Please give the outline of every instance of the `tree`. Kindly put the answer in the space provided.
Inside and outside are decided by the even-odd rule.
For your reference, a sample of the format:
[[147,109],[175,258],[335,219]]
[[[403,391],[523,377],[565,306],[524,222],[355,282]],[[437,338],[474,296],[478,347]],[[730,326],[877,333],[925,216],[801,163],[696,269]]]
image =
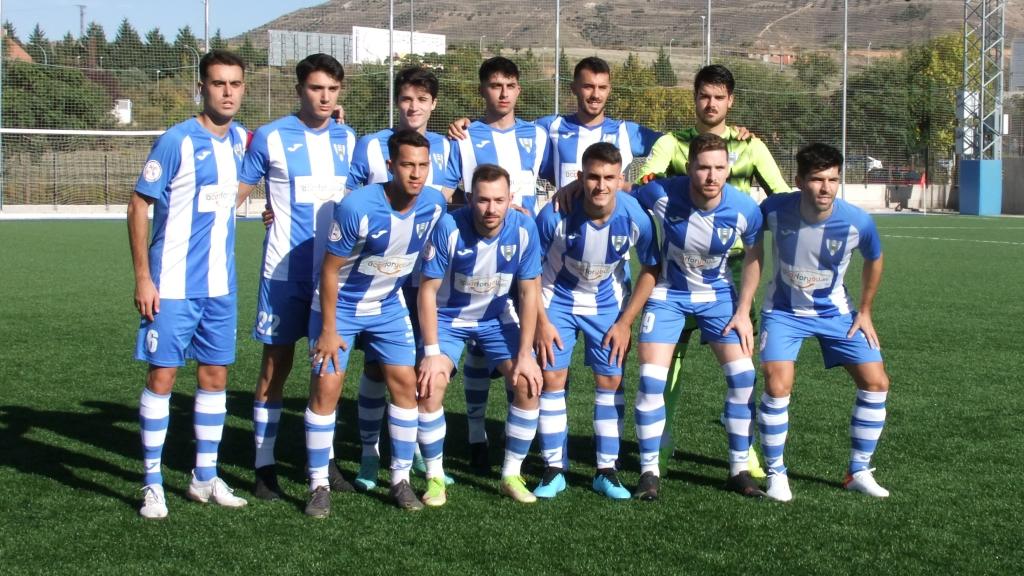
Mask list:
[[42,67],[18,61],[8,61],[4,67],[4,78],[3,105],[5,124],[15,127],[66,129],[92,129],[109,127],[114,119],[109,113],[112,106],[111,100],[101,87],[91,81],[78,70],[64,67]]
[[656,61],[653,65],[653,71],[658,85],[670,87],[677,85],[677,78],[671,64],[670,59],[664,47],[660,47]]
[[61,40],[54,45],[54,63],[65,66],[78,66],[82,64],[80,59],[84,54],[83,46],[69,31]]
[[142,68],[155,79],[157,70],[165,71],[175,66],[173,52],[171,47],[167,42],[165,38],[158,28],[154,28],[146,33],[145,40],[146,44],[144,52]]
[[267,61],[267,55],[266,51],[257,49],[252,43],[250,36],[246,34],[242,46],[238,48],[237,53],[243,60],[249,68],[255,67],[257,65],[266,65]]
[[110,46],[110,68],[119,69],[139,68],[142,63],[146,49],[136,29],[129,22],[125,17],[120,24],[114,41]]
[[96,67],[100,65],[104,59],[108,57],[109,50],[105,32],[102,26],[95,22],[91,22],[87,27],[85,35],[81,40],[81,44],[84,48],[85,54],[87,60],[85,64],[89,67]]
[[30,36],[26,49],[29,54],[38,62],[49,63],[51,47],[49,42],[46,38],[42,27],[37,22]]
[[227,49],[227,42],[223,39],[220,28],[218,28],[215,33],[210,39],[210,45],[207,51],[215,49]]
[[14,25],[8,19],[3,22],[4,35],[11,40],[19,44],[22,44],[18,38]]
[[816,88],[822,85],[830,78],[835,75],[840,71],[839,66],[831,56],[827,54],[814,52],[816,53],[804,53],[798,56],[792,67],[797,71],[797,77],[802,83],[811,88]]

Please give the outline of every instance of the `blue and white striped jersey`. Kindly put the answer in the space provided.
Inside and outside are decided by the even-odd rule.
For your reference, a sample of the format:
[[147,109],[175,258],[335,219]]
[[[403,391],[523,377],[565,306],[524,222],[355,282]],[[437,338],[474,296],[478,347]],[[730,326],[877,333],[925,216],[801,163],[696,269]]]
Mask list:
[[274,220],[264,237],[263,276],[268,279],[294,281],[315,281],[318,275],[335,206],[344,195],[350,173],[350,160],[356,137],[351,128],[331,122],[325,128],[318,130],[309,129],[296,115],[289,115],[256,129],[238,179],[245,184],[254,185],[265,177],[267,189],[267,202],[274,212]]
[[647,156],[661,134],[633,122],[605,118],[601,124],[593,126],[585,126],[580,124],[575,114],[542,117],[536,122],[544,131],[549,140],[546,156],[539,176],[560,188],[577,178],[577,172],[582,169],[582,155],[590,145],[600,142],[607,142],[617,146],[622,156],[622,170],[626,170],[635,157]]
[[135,188],[136,193],[154,200],[153,232],[149,252],[150,273],[162,299],[186,299],[222,296],[236,291],[236,276],[234,256],[235,207],[238,185],[238,176],[248,137],[246,130],[237,123],[231,123],[225,136],[221,139],[205,129],[196,118],[191,118],[172,127],[155,141]]
[[[380,315],[394,306],[405,307],[397,290],[411,273],[436,223],[446,211],[446,202],[442,193],[434,188],[424,186],[410,210],[404,214],[394,211],[387,198],[383,184],[373,184],[350,192],[336,207],[327,247],[330,253],[347,259],[337,275],[339,285],[337,311],[337,317]],[[318,289],[313,301],[313,310],[320,311]]]
[[762,202],[761,209],[764,216],[764,230],[773,233],[773,276],[765,291],[763,306],[765,312],[782,311],[801,316],[827,317],[851,313],[854,309],[843,281],[853,252],[859,249],[864,259],[870,261],[876,260],[882,256],[880,239],[872,218],[862,209],[837,198],[831,216],[823,222],[812,224],[805,223],[800,214],[800,192],[773,195]]
[[612,311],[620,311],[629,293],[629,267],[630,249],[635,247],[641,264],[656,265],[658,260],[653,221],[634,198],[623,191],[616,194],[614,211],[604,223],[597,225],[584,213],[582,197],[578,198],[570,214],[565,216],[548,205],[542,209],[537,221],[542,257],[542,293],[545,306],[570,307],[572,314],[591,315]]
[[478,165],[487,163],[499,165],[509,172],[511,181],[512,203],[522,206],[536,216],[536,186],[546,148],[546,138],[541,128],[535,124],[517,119],[514,127],[504,130],[493,128],[480,121],[475,121],[470,124],[467,138],[455,142],[456,147],[450,156],[444,182],[445,187],[454,188],[464,179],[464,189],[468,194],[473,172]]
[[671,296],[692,303],[715,302],[734,298],[732,276],[727,267],[727,257],[738,236],[746,247],[756,244],[762,224],[762,215],[755,201],[729,184],[724,185],[720,202],[713,210],[702,211],[694,207],[690,197],[690,179],[687,175],[672,178],[652,181],[635,191],[641,205],[654,213],[662,228],[661,249],[662,270],[651,298],[664,300]]
[[[390,158],[387,142],[395,130],[385,129],[378,132],[361,137],[356,144],[352,159],[349,182],[349,188],[354,189],[368,184],[383,183],[391,180],[392,176],[387,167],[387,162]],[[425,135],[430,144],[430,170],[426,183],[431,186],[440,187],[444,185],[444,173],[447,167],[451,147],[451,143],[446,137],[428,131]]]
[[484,238],[475,230],[471,208],[465,207],[444,216],[434,230],[429,244],[423,255],[423,278],[443,279],[437,295],[438,316],[450,319],[454,327],[472,327],[483,321],[498,318],[504,321],[512,320],[508,310],[509,291],[514,280],[535,278],[541,274],[540,249],[536,225],[531,218],[515,210],[508,210],[502,229],[494,238]]

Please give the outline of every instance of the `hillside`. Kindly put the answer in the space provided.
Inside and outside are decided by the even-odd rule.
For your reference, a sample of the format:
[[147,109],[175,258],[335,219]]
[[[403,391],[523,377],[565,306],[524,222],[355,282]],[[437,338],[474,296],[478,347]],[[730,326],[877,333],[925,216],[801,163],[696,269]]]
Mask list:
[[[579,0],[563,0],[561,39],[566,48],[623,49],[669,45],[685,48],[701,47],[701,17],[706,3],[702,1],[625,0],[598,2]],[[842,33],[842,0],[736,0],[718,1],[712,4],[712,44],[728,49],[780,47],[789,50],[841,45]],[[554,1],[510,3],[505,0],[432,0],[413,3],[416,31],[446,34],[451,42],[498,44],[506,48],[551,47],[554,43]],[[933,36],[962,31],[963,0],[906,1],[902,0],[850,0],[850,48],[869,49],[900,48]],[[348,33],[353,25],[387,28],[388,0],[331,0],[323,4],[291,12],[247,33],[257,46],[266,46],[268,29]],[[1007,8],[1006,35],[1011,39],[1024,33],[1024,0],[1011,0]],[[409,29],[410,2],[395,1],[395,29]]]

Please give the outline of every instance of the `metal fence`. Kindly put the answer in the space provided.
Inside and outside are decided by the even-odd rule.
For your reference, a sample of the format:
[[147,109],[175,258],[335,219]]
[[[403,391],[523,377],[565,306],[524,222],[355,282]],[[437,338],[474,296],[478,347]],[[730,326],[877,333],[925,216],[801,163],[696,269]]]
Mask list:
[[[610,115],[636,121],[663,132],[693,126],[692,77],[708,57],[731,68],[738,82],[729,123],[745,126],[765,141],[786,177],[793,178],[795,150],[813,140],[841,145],[845,127],[849,190],[913,173],[926,176],[929,191],[917,199],[919,208],[954,208],[956,100],[961,87],[963,3],[955,1],[849,0],[848,33],[844,34],[843,1],[543,1],[526,3],[434,1],[333,1],[296,11],[236,39],[214,38],[212,44],[237,49],[249,62],[246,100],[239,118],[251,129],[296,109],[292,60],[311,45],[324,46],[313,35],[327,33],[346,60],[344,104],[350,124],[362,135],[389,125],[389,62],[361,62],[355,28],[394,29],[396,67],[419,62],[434,68],[443,86],[429,128],[442,133],[453,119],[482,113],[475,72],[483,59],[500,54],[515,60],[521,68],[523,90],[516,113],[526,119],[576,109],[570,85],[573,64],[584,56],[598,55],[612,64],[613,96],[607,107]],[[146,130],[165,128],[196,111],[194,84],[198,58],[204,47],[190,31],[135,31],[121,26],[111,42],[93,25],[82,38],[50,39],[31,30],[16,30],[4,45],[2,128]],[[13,198],[21,185],[55,189],[39,165],[31,179],[18,176],[35,158],[20,140],[4,134],[2,181],[6,198]],[[1009,97],[1010,133],[1004,140],[1005,156],[1024,157],[1024,99]],[[443,36],[443,53],[406,54],[411,32]],[[56,145],[63,159],[40,153],[37,160],[50,166],[85,159],[71,139]],[[133,183],[128,179],[104,186],[107,201],[124,201]],[[63,203],[95,203],[96,194],[60,198]],[[20,191],[22,198],[46,198],[30,189]],[[418,35],[412,37],[412,52],[424,50]],[[848,80],[843,83],[844,43]],[[110,113],[119,101],[120,117]],[[1012,1],[1007,12],[1022,7]]]

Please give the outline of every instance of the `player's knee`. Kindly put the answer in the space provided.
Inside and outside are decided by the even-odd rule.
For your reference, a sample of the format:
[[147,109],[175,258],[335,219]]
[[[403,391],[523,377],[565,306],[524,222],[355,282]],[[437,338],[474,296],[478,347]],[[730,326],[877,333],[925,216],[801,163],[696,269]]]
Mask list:
[[157,394],[164,395],[171,393],[175,381],[176,369],[170,368],[164,368],[152,367],[147,375],[146,387],[152,392]]
[[792,389],[794,370],[792,363],[784,362],[766,362],[761,364],[764,378],[765,391],[769,396],[778,397],[789,395]]
[[226,389],[227,381],[227,367],[223,366],[200,365],[197,370],[197,377],[199,388],[206,391],[215,392],[220,392]]
[[858,387],[863,390],[871,392],[888,392],[890,384],[890,380],[884,369],[880,369],[867,375],[863,376],[858,383]]

